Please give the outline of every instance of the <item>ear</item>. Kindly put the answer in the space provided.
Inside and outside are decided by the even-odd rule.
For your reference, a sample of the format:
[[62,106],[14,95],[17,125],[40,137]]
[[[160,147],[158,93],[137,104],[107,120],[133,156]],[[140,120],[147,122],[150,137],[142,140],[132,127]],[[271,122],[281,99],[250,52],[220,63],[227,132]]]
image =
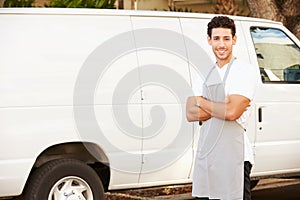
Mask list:
[[208,44],[211,45],[211,38],[208,34],[207,38]]
[[237,36],[235,35],[233,38],[233,45],[235,45],[237,40]]

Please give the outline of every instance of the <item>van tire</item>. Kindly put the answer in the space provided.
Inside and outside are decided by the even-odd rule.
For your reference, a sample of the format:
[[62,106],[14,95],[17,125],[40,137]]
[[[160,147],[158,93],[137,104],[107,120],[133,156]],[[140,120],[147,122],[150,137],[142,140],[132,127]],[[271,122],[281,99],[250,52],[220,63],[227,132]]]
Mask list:
[[[34,171],[26,187],[25,192],[25,200],[47,200],[55,194],[57,195],[61,195],[61,199],[70,197],[74,195],[74,197],[77,196],[84,200],[104,200],[104,191],[102,183],[99,177],[95,171],[89,166],[81,161],[74,159],[57,159],[46,163]],[[79,185],[81,186],[79,190]]]

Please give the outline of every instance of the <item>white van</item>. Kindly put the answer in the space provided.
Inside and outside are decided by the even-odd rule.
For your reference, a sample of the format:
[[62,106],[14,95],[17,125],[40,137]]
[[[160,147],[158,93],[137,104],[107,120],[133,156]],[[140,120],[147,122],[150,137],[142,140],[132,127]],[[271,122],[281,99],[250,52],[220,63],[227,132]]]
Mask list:
[[[191,83],[195,73],[200,73],[215,59],[206,39],[207,24],[213,16],[208,14],[80,9],[0,9],[0,198],[7,198],[24,194],[26,199],[34,200],[49,199],[103,199],[104,191],[129,188],[134,188],[191,182],[194,153],[200,128],[197,123],[188,123],[185,118],[185,108],[186,98],[192,94]],[[252,143],[255,154],[255,164],[252,174],[253,180],[267,177],[300,174],[300,41],[280,23],[258,19],[232,16],[236,23],[238,40],[234,50],[234,55],[252,63],[261,79],[259,86],[256,103],[247,133]]]

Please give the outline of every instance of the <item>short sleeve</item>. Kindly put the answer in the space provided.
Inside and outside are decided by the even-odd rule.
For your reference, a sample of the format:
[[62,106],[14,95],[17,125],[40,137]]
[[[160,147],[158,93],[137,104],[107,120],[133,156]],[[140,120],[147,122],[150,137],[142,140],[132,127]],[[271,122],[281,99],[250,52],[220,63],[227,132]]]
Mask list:
[[249,100],[253,100],[258,81],[256,73],[254,66],[244,62],[238,62],[234,67],[232,72],[230,72],[230,75],[228,91],[228,95],[231,95],[236,94],[241,95],[249,99]]
[[199,74],[195,75],[195,76],[192,81],[192,89],[195,97],[196,96],[203,96],[203,85],[204,81],[202,77]]

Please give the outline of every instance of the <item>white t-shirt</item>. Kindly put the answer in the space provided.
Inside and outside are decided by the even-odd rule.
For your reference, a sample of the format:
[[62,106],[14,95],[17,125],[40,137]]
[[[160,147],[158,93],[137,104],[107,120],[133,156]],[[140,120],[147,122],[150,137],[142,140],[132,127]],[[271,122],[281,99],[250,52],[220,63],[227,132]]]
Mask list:
[[[251,100],[250,105],[247,109],[236,121],[245,129],[247,128],[248,122],[251,112],[253,108],[253,101],[257,84],[257,78],[255,70],[253,66],[246,62],[240,59],[235,59],[232,65],[225,83],[225,95],[227,96],[235,94],[241,95]],[[244,161],[248,161],[252,164],[254,164],[253,152],[251,146],[249,139],[245,133],[244,136]],[[204,81],[204,77],[197,76],[194,80],[192,85],[194,94],[196,96],[203,96],[203,88],[202,88]],[[228,63],[221,68],[217,67],[218,71],[222,80],[228,67]]]

